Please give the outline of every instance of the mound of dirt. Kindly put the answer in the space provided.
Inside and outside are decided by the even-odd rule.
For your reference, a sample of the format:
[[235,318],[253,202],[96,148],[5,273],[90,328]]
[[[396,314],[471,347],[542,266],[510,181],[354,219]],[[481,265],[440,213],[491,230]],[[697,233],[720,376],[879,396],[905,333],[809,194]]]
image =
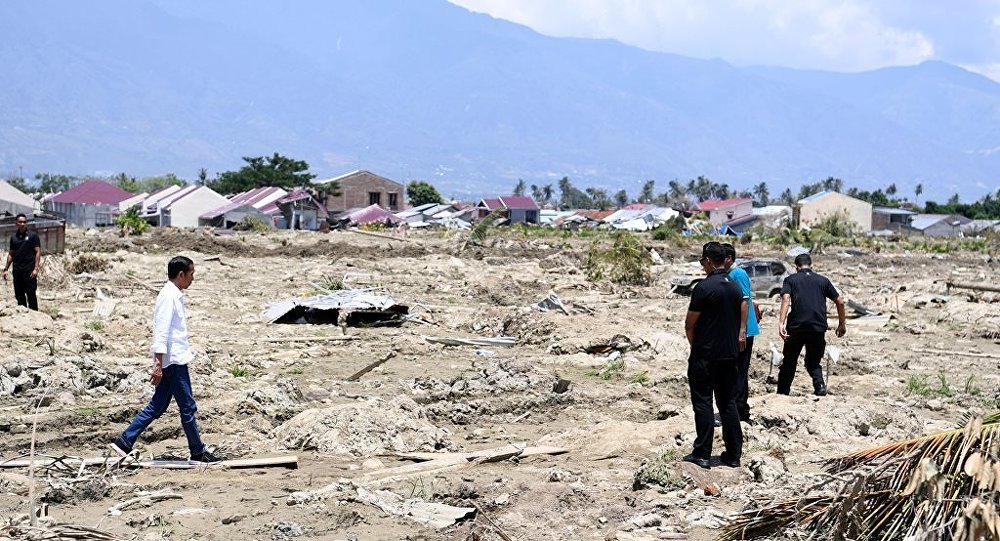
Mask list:
[[272,431],[271,438],[276,439],[283,448],[312,450],[331,455],[369,456],[398,452],[432,451],[453,448],[450,433],[427,422],[420,406],[407,397],[398,397],[388,401],[379,399],[341,404],[329,407],[305,410]]
[[0,310],[0,334],[22,337],[36,338],[44,334],[53,327],[53,318],[44,312],[30,310],[22,306],[13,306]]

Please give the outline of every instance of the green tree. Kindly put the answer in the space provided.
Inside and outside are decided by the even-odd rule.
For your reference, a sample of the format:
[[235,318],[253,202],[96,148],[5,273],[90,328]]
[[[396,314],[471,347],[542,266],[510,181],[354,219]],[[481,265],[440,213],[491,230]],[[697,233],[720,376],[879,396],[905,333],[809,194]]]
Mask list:
[[795,199],[790,188],[786,188],[781,194],[778,199],[780,203],[787,206],[791,206],[795,204]]
[[175,185],[179,186],[183,186],[187,183],[182,179],[178,178],[174,173],[169,173],[160,176],[146,177],[139,182],[139,187],[142,192],[151,193],[169,186]]
[[[315,175],[308,172],[309,166],[307,162],[293,159],[275,153],[269,157],[245,157],[241,158],[247,164],[237,171],[227,171],[220,174],[208,185],[219,193],[225,194],[238,193],[261,187],[278,187],[288,189],[311,186],[311,182]],[[325,185],[324,189],[331,194],[337,193],[339,187],[335,185]]]
[[608,195],[605,189],[593,187],[590,187],[585,190],[586,195],[589,197],[590,205],[596,207],[600,210],[606,210],[612,206],[613,206],[613,201]]
[[896,195],[897,191],[897,187],[896,187],[895,183],[891,183],[885,190],[885,194],[891,197],[892,196]]
[[58,174],[40,173],[35,175],[35,179],[39,182],[39,191],[42,193],[56,193],[68,190],[78,179],[73,176]]
[[123,172],[108,179],[114,184],[123,190],[133,193],[140,193],[141,189],[140,184],[134,176],[127,175],[127,174]]
[[13,187],[24,193],[29,193],[33,191],[31,187],[29,187],[26,179],[20,176],[16,175],[12,175],[4,180]]
[[923,191],[923,187],[922,183],[918,183],[915,187],[914,189],[915,197],[915,201],[916,203],[919,199],[920,195],[922,195]]
[[197,177],[198,181],[197,180],[198,184],[204,186],[208,181],[208,172],[206,168],[203,167],[199,169]]
[[755,199],[755,203],[759,206],[766,206],[770,204],[769,190],[766,182],[761,182],[753,187],[753,194]]
[[626,190],[622,189],[615,193],[614,197],[614,201],[618,207],[623,207],[629,204],[629,199]]
[[427,182],[416,180],[411,180],[407,186],[407,197],[410,203],[414,206],[418,206],[430,203],[442,203],[443,199],[434,186]]
[[542,199],[545,204],[551,203],[554,196],[554,192],[552,184],[547,184],[541,187],[541,191]]
[[652,203],[655,197],[654,193],[655,187],[655,180],[648,180],[644,182],[644,183],[639,195],[638,202],[647,204]]
[[[592,208],[596,205],[592,198],[585,193],[574,186],[568,177],[564,176],[558,183],[560,194],[559,206],[563,209],[571,209]],[[608,205],[610,207],[610,199]]]
[[820,191],[830,191],[841,192],[843,188],[843,181],[838,178],[832,177],[828,177],[819,183],[822,188],[817,190],[813,193],[817,193]]
[[537,184],[533,184],[529,187],[532,199],[537,202],[541,202],[543,198],[542,190]]
[[960,199],[959,194],[955,193],[948,199],[947,204],[952,207],[957,207],[960,203]]
[[526,188],[526,184],[523,179],[519,179],[513,190],[513,195],[519,197],[524,196]]

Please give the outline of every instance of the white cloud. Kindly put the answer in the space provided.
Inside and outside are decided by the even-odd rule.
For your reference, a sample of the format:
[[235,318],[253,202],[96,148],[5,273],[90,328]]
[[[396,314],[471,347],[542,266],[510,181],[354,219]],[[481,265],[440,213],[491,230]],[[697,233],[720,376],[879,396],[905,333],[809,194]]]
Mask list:
[[[644,48],[702,58],[721,58],[737,65],[772,65],[804,68],[858,71],[893,65],[915,64],[928,59],[941,59],[958,64],[985,65],[1000,64],[1000,3],[996,0],[969,0],[954,16],[942,14],[941,5],[934,0],[512,0],[450,0],[465,7],[529,26],[542,33],[557,36],[612,38]],[[954,57],[942,57],[942,51],[954,51]]]

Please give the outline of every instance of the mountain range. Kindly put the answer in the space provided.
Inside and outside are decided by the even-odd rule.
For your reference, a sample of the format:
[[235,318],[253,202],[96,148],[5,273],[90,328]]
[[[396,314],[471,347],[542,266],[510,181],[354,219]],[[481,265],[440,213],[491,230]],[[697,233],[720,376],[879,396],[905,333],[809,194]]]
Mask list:
[[766,181],[772,192],[833,176],[864,190],[895,184],[905,196],[922,182],[925,198],[974,197],[1000,188],[1000,83],[941,61],[853,74],[746,66],[643,50],[616,41],[552,37],[439,0],[300,0],[293,2],[226,0],[104,0],[97,2],[10,0],[0,3],[0,61],[5,81],[0,87],[0,173],[132,174],[142,176],[171,172],[192,179],[203,166],[211,173],[240,168],[241,157],[280,154],[307,161],[321,179],[364,168],[398,180],[420,179],[432,182],[447,196],[468,197],[508,192],[520,177],[530,184],[550,184],[567,175],[578,186],[599,186],[636,194],[644,181],[654,178],[662,191],[669,180],[705,176],[741,189]]

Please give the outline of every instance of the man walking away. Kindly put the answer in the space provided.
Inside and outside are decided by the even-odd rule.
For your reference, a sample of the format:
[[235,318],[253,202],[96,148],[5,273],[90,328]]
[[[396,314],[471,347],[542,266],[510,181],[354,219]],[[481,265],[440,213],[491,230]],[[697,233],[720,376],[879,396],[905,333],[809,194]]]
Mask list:
[[685,325],[686,333],[691,349],[688,365],[688,376],[696,428],[696,437],[692,453],[684,457],[685,461],[691,462],[703,468],[709,468],[714,434],[713,393],[720,412],[723,437],[726,449],[721,455],[722,464],[732,467],[739,467],[742,453],[742,432],[734,395],[738,377],[737,358],[746,332],[741,326],[747,306],[737,285],[728,275],[724,267],[725,251],[719,242],[710,242],[703,246],[701,262],[706,278],[700,281],[693,290]]
[[177,256],[170,260],[167,267],[168,280],[156,299],[153,317],[153,342],[151,348],[153,355],[153,365],[150,382],[155,386],[155,391],[150,401],[118,438],[111,444],[111,448],[124,456],[130,453],[137,439],[152,421],[160,417],[166,411],[172,397],[177,403],[180,413],[182,427],[186,436],[192,462],[211,463],[222,461],[207,450],[201,439],[195,416],[197,408],[193,395],[187,364],[195,357],[189,344],[183,290],[189,288],[194,278],[195,269],[192,260],[183,256]]
[[27,224],[28,220],[25,214],[18,214],[15,219],[17,229],[10,239],[8,257],[3,272],[3,280],[8,281],[8,270],[13,264],[13,285],[15,297],[18,305],[26,306],[32,310],[38,311],[36,292],[37,288],[37,278],[40,267],[41,255],[40,240],[36,232],[28,231]]
[[746,317],[741,323],[741,328],[746,328],[746,335],[745,346],[739,354],[737,365],[739,373],[735,395],[736,405],[741,421],[750,422],[750,415],[748,379],[754,339],[759,333],[759,326],[753,302],[753,294],[750,279],[746,271],[738,266],[733,266],[737,257],[735,247],[731,244],[727,243],[722,245],[726,254],[725,267],[730,277],[739,285],[743,298],[747,304],[747,310],[742,314]]
[[825,348],[825,333],[828,329],[826,299],[834,300],[837,308],[839,322],[835,335],[842,338],[846,333],[846,314],[844,300],[829,280],[813,271],[810,254],[800,254],[794,260],[797,272],[784,280],[782,291],[782,301],[779,319],[779,335],[784,340],[783,361],[779,372],[777,394],[789,394],[801,350],[805,347],[805,368],[812,378],[815,396],[824,396],[828,393],[821,366]]

